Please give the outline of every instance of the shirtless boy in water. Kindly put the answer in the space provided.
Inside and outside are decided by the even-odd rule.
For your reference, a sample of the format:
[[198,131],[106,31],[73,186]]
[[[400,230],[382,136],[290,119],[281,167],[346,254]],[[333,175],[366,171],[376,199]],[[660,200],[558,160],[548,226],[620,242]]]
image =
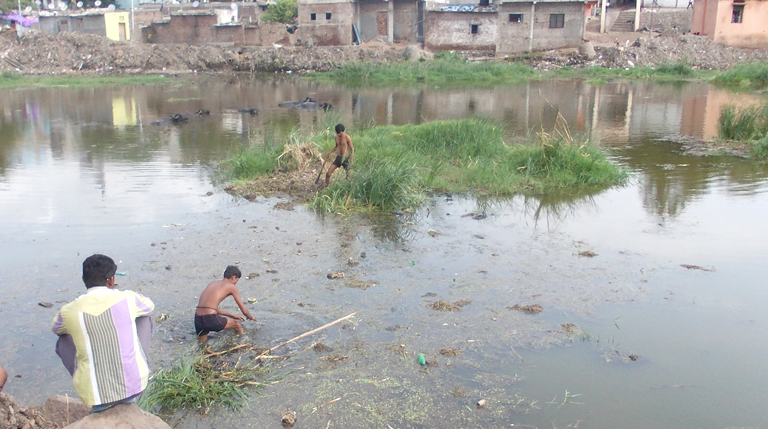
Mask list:
[[336,169],[342,166],[346,171],[347,178],[349,178],[349,166],[354,166],[354,147],[350,136],[345,133],[345,128],[343,124],[337,124],[335,128],[336,133],[335,138],[335,147],[328,151],[322,159],[327,159],[331,153],[336,152],[337,155],[334,161],[329,168],[326,174],[325,185],[328,186],[331,176]]
[[210,283],[201,294],[194,318],[196,335],[200,341],[206,341],[208,332],[216,332],[227,329],[234,329],[239,335],[244,333],[241,323],[246,318],[223,311],[217,307],[226,298],[231,295],[244,315],[248,320],[257,321],[245,307],[241,299],[236,285],[241,277],[241,271],[236,266],[228,266],[225,271],[223,279]]

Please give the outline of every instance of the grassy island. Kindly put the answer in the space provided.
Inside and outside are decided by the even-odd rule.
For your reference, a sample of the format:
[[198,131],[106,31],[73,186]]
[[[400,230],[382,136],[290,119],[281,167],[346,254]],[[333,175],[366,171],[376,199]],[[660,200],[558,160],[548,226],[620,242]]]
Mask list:
[[[302,137],[294,135],[282,146],[255,147],[237,154],[222,163],[228,177],[236,182],[227,189],[234,194],[247,195],[275,192],[304,194],[310,205],[319,211],[340,212],[356,209],[394,210],[418,206],[426,194],[441,192],[508,197],[517,194],[538,195],[584,188],[598,189],[624,183],[628,174],[613,164],[601,150],[585,140],[570,135],[563,125],[551,133],[542,132],[513,144],[505,142],[504,126],[481,118],[431,122],[417,125],[379,126],[353,132],[352,136],[356,150],[356,162],[349,180],[345,180],[343,172],[336,173],[330,186],[320,190],[313,182],[320,167],[320,149],[332,147],[332,133],[326,132]],[[274,183],[287,183],[286,187],[279,189],[272,188]],[[301,188],[302,177],[310,191]],[[279,179],[279,174],[288,175],[291,179]]]

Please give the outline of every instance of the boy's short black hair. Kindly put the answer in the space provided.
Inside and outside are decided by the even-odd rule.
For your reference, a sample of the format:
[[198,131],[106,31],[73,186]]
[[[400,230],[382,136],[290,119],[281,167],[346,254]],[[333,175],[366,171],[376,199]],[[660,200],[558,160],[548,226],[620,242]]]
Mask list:
[[94,254],[83,261],[83,270],[82,279],[87,289],[88,288],[99,286],[106,286],[108,279],[115,275],[117,268],[116,264],[110,257],[100,254]]
[[345,130],[345,128],[343,124],[340,123],[335,126],[335,132],[337,133],[344,132]]
[[232,277],[232,276],[236,276],[239,280],[242,276],[241,272],[238,267],[230,265],[226,267],[224,274],[224,278],[228,279]]

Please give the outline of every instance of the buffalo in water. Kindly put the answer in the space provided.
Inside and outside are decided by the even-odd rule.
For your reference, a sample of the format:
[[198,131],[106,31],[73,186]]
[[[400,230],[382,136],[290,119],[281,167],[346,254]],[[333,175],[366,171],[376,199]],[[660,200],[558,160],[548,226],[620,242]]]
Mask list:
[[210,115],[210,110],[201,109],[191,114],[183,114],[175,113],[170,115],[169,117],[154,121],[150,124],[155,125],[161,125],[182,124],[187,122],[190,118],[206,116]]
[[294,101],[287,101],[279,103],[277,107],[286,108],[293,108],[305,110],[315,110],[319,109],[328,110],[334,108],[330,103],[322,102],[318,102],[311,98],[312,97],[308,97],[303,100],[298,102]]

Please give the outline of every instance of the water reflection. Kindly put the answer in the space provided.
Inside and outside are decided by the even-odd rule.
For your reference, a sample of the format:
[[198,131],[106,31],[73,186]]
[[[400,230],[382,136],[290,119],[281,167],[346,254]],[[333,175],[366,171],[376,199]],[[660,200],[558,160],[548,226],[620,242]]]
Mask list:
[[[261,78],[234,77],[228,79],[210,78],[158,86],[78,89],[57,88],[0,91],[4,106],[0,114],[0,176],[6,181],[8,166],[45,165],[54,172],[58,163],[77,162],[90,170],[100,163],[125,163],[165,163],[182,166],[205,165],[220,160],[240,148],[284,138],[295,128],[312,129],[325,122],[325,112],[278,108],[279,102],[309,97],[335,105],[331,120],[344,122],[352,130],[376,124],[401,124],[478,116],[494,118],[506,124],[511,139],[537,131],[551,131],[561,116],[573,132],[589,134],[593,141],[619,150],[618,160],[638,172],[648,212],[661,216],[677,216],[689,201],[707,190],[714,177],[727,176],[726,183],[755,184],[765,179],[763,169],[747,161],[717,162],[684,158],[674,144],[653,142],[671,135],[714,136],[718,112],[724,104],[747,104],[768,99],[764,96],[735,94],[698,83],[659,84],[647,82],[616,82],[598,86],[576,80],[537,82],[494,88],[348,88],[285,77]],[[542,200],[532,214],[534,220],[561,212],[559,207],[581,199],[584,195],[570,195],[555,204]],[[176,125],[167,120],[174,113],[189,114],[189,120]],[[211,116],[190,115],[199,109],[210,110]],[[253,114],[238,111],[242,109],[257,109]],[[750,192],[743,185],[737,192]],[[160,126],[151,123],[166,118]]]

